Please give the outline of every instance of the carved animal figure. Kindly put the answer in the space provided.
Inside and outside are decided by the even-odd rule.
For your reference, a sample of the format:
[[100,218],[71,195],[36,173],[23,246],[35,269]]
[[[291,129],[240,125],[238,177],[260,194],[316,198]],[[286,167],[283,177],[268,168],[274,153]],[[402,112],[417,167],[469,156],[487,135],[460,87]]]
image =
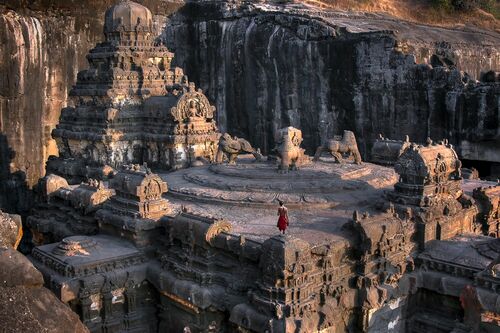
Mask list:
[[276,141],[277,145],[276,149],[278,157],[280,158],[280,162],[278,166],[279,171],[285,173],[291,170],[297,170],[298,167],[309,162],[309,158],[305,155],[304,151],[305,150],[299,147],[303,140],[301,131],[293,127],[287,127],[278,131]]
[[339,163],[343,163],[343,154],[348,154],[354,157],[354,163],[358,164],[362,164],[361,156],[358,149],[356,139],[354,133],[351,131],[344,130],[343,136],[341,140],[330,139],[323,145],[317,148],[314,158],[314,162],[318,160],[324,151],[328,151],[335,159]]
[[220,137],[216,157],[216,163],[222,163],[225,155],[228,158],[229,164],[236,164],[236,159],[239,154],[252,154],[258,162],[263,159],[259,149],[255,150],[247,140],[241,138],[233,137],[226,133]]

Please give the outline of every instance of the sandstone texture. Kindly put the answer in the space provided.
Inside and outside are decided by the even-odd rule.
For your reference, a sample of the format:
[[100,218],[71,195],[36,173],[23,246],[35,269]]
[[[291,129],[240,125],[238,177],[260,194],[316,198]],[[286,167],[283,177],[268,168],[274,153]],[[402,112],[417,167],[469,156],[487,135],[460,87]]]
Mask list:
[[[101,39],[105,16],[101,14],[116,1],[111,0],[71,1],[60,0],[48,2],[7,0],[0,2],[0,97],[0,206],[11,211],[25,212],[28,208],[22,205],[32,198],[26,198],[26,190],[45,174],[45,163],[50,155],[57,155],[58,151],[55,142],[51,137],[51,132],[58,122],[61,109],[67,105],[68,93],[75,83],[78,71],[87,67],[86,53]],[[165,24],[165,18],[182,4],[176,1],[146,0],[142,1],[153,10],[154,28],[159,32]],[[3,195],[8,192],[16,195],[21,198],[17,200]]]
[[[90,69],[79,72],[77,85],[69,94],[76,99],[60,115],[55,131],[50,123],[39,133],[41,146],[23,141],[22,117],[17,128],[8,127],[3,138],[5,202],[14,204],[36,178],[30,170],[16,169],[16,163],[36,154],[17,152],[17,146],[38,150],[37,169],[52,152],[50,131],[61,156],[49,159],[53,173],[39,180],[37,201],[26,220],[36,245],[28,259],[13,249],[19,240],[20,218],[2,214],[4,230],[0,236],[0,302],[0,322],[13,331],[44,332],[262,332],[297,333],[326,332],[471,333],[496,332],[500,326],[500,184],[477,179],[463,179],[460,157],[498,164],[499,34],[467,28],[452,30],[405,23],[384,15],[321,11],[296,2],[188,1],[159,32],[161,38],[152,42],[152,22],[165,22],[142,5],[125,0],[106,11],[105,40],[89,52]],[[176,64],[187,68],[195,82],[207,90],[207,97],[183,76],[184,71],[169,66],[173,55],[157,43],[163,40],[177,52]],[[55,20],[70,16],[79,4],[54,2]],[[373,149],[383,166],[365,162],[379,131],[391,138]],[[181,164],[156,158],[169,147],[160,144],[172,138],[178,150],[168,155]],[[286,231],[276,215],[278,202],[289,207]],[[44,4],[35,2],[25,10],[36,12]],[[183,103],[154,103],[161,99],[177,100]],[[18,75],[16,82],[27,82],[29,76]],[[196,154],[208,147],[212,154]],[[102,2],[94,7],[103,14]],[[15,18],[11,7],[5,15]],[[32,124],[44,124],[42,116]],[[165,172],[167,166],[180,170]]]
[[43,287],[44,280],[42,275],[27,258],[15,249],[20,239],[21,226],[20,216],[5,214],[0,211],[0,265],[1,269],[0,274],[0,320],[1,326],[0,331],[5,333],[16,332],[38,332],[83,333],[88,331],[75,314],[64,304],[58,300],[52,292]]

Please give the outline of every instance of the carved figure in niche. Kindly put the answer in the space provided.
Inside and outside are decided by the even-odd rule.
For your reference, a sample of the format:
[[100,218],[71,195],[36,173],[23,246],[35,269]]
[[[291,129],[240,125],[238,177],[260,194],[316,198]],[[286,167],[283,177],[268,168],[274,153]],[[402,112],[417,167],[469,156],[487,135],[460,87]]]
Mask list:
[[285,234],[286,229],[289,225],[288,210],[283,201],[279,200],[278,216],[279,216],[277,224],[277,226],[279,230],[282,234]]
[[280,162],[278,168],[281,172],[285,173],[291,170],[297,170],[299,166],[309,163],[309,158],[305,155],[304,151],[305,150],[299,147],[303,140],[302,137],[302,132],[298,129],[292,127],[288,127],[278,131],[276,141],[277,145],[276,148],[277,154],[280,159]]
[[220,137],[215,161],[218,163],[222,163],[224,159],[224,156],[226,156],[230,164],[235,164],[236,159],[239,154],[252,154],[258,162],[262,160],[262,156],[259,149],[255,150],[247,140],[240,138],[234,137],[232,138],[227,132]]
[[195,100],[190,100],[189,104],[188,115],[189,118],[201,118],[203,115],[198,103],[195,102]]
[[314,158],[314,162],[318,160],[324,151],[328,151],[335,159],[339,163],[343,163],[343,155],[346,154],[353,157],[355,164],[362,164],[361,156],[358,149],[356,139],[354,133],[351,131],[344,130],[343,137],[339,140],[333,139],[329,140],[323,145],[317,148]]
[[190,85],[189,91],[184,93],[178,102],[176,106],[171,109],[171,113],[175,121],[181,123],[194,120],[198,121],[203,119],[209,121],[213,119],[215,110],[215,107],[211,106],[206,96],[202,94],[201,90],[196,91],[193,85]]
[[144,191],[146,200],[154,200],[160,197],[161,195],[161,188],[159,184],[155,181],[150,181],[146,186]]

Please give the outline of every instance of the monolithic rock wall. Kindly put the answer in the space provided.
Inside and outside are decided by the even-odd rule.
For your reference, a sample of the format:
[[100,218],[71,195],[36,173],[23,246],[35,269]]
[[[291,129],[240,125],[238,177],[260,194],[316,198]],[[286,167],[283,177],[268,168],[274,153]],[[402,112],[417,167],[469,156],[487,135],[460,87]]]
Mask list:
[[[16,182],[23,182],[25,177],[28,186],[33,185],[44,173],[46,160],[50,154],[57,154],[57,148],[50,135],[51,131],[57,124],[62,106],[66,106],[69,91],[75,82],[78,71],[87,68],[87,62],[85,56],[94,45],[104,39],[102,32],[105,10],[116,1],[111,0],[101,1],[94,0],[84,1],[52,1],[50,5],[41,1],[32,2],[28,4],[13,0],[7,0],[5,4],[0,2],[0,83],[0,193],[6,193],[11,186],[12,174],[16,174]],[[179,1],[145,0],[140,2],[151,8],[155,15],[155,22],[158,32],[165,25],[166,17],[180,5]],[[0,196],[0,207],[17,210],[8,200]]]
[[[499,84],[479,84],[474,80],[483,71],[500,69],[500,35],[490,32],[442,29],[401,22],[379,15],[307,13],[303,10],[268,7],[259,5],[226,9],[212,3],[190,4],[180,10],[168,24],[164,36],[167,43],[176,54],[177,64],[185,68],[188,75],[203,88],[216,104],[221,130],[248,138],[266,153],[274,146],[273,134],[277,129],[290,125],[303,129],[305,147],[311,152],[323,141],[347,128],[356,132],[364,158],[378,133],[401,140],[408,133],[411,139],[422,142],[429,136],[438,139],[446,138],[459,145],[463,139],[475,146],[486,142],[490,145],[499,143]],[[480,158],[498,161],[500,154],[489,154]]]
[[[50,139],[51,126],[57,123],[60,109],[65,103],[68,91],[79,67],[84,65],[83,54],[79,54],[82,38],[73,32],[75,28],[75,19],[69,17],[40,19],[36,17],[19,15],[11,10],[0,17],[0,38],[4,46],[0,51],[1,67],[0,100],[1,128],[2,134],[6,136],[7,144],[12,151],[12,164],[8,167],[10,172],[19,171],[25,172],[30,183],[34,183],[43,172],[43,160],[48,154],[57,152]],[[7,157],[2,156],[2,163],[7,162]],[[61,31],[61,25],[65,26],[65,31]]]

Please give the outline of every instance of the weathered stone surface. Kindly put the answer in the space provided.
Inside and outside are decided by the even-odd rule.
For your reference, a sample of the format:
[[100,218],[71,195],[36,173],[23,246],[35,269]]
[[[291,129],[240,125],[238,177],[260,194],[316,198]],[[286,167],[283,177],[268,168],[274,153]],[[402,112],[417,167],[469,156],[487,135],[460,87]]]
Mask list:
[[112,197],[105,203],[103,208],[96,213],[96,217],[99,223],[99,232],[118,235],[122,238],[132,241],[137,247],[141,248],[145,247],[152,248],[158,235],[156,231],[159,225],[159,219],[163,216],[171,213],[171,207],[169,201],[163,198],[162,195],[167,192],[167,183],[162,180],[157,174],[153,174],[150,169],[136,165],[125,166],[111,181],[110,186],[116,191],[116,195]]
[[0,227],[1,225],[0,234],[0,248],[12,248],[16,249],[20,242],[23,234],[22,229],[22,223],[20,215],[7,214],[0,211]]
[[[62,114],[61,124],[54,133],[68,164],[62,163],[62,177],[48,176],[42,183],[41,200],[35,211],[33,229],[43,225],[48,234],[64,225],[74,227],[88,217],[97,235],[74,235],[34,248],[31,258],[59,299],[71,306],[92,332],[138,331],[143,332],[376,332],[467,332],[498,328],[500,240],[482,234],[498,228],[498,186],[484,181],[461,179],[461,163],[452,145],[445,140],[435,145],[430,138],[426,146],[411,144],[398,154],[394,169],[371,164],[339,164],[325,157],[313,163],[300,146],[303,138],[300,128],[287,127],[266,132],[273,134],[282,171],[302,167],[290,173],[277,173],[275,157],[256,162],[246,158],[236,159],[235,164],[207,165],[155,175],[146,165],[120,165],[137,157],[121,150],[134,145],[122,137],[134,138],[154,121],[146,120],[159,104],[153,102],[137,123],[123,124],[119,139],[103,140],[94,136],[115,128],[109,125],[117,113],[134,114],[138,109],[95,110],[95,101],[116,98],[116,90],[100,89],[106,75],[122,74],[121,70],[104,72],[114,60],[123,67],[138,67],[134,60],[112,58],[103,57],[105,45],[128,49],[131,43],[141,47],[150,42],[150,14],[146,8],[125,0],[108,11],[105,29],[107,41],[90,54],[92,68],[79,75],[77,107]],[[327,15],[322,19],[342,21],[349,27],[340,28],[308,17],[298,17],[296,12],[269,15],[269,8],[259,3],[261,14],[247,2],[202,2],[211,9],[224,8],[225,12],[205,11],[201,16],[250,21],[256,24],[286,25],[286,29],[274,28],[275,33],[308,41],[331,43],[333,52],[341,43],[357,61],[344,56],[347,68],[335,74],[353,74],[345,80],[359,83],[358,73],[374,73],[374,82],[367,80],[364,84],[377,86],[385,92],[396,80],[405,89],[412,85],[447,80],[460,81],[465,77],[444,67],[431,69],[417,66],[394,42],[393,33],[369,31],[380,29],[380,20],[372,17],[360,31],[340,17]],[[208,127],[218,134],[210,107],[203,109],[196,106],[204,98],[191,86],[181,92],[189,96],[169,110],[175,125],[195,136]],[[88,167],[86,159],[123,169],[109,173],[109,181],[72,186],[67,182]],[[288,203],[290,223],[286,236],[276,235],[276,198]],[[431,75],[422,80],[401,83],[397,71],[406,72],[416,68]],[[127,77],[134,90],[130,95],[139,101],[149,90]],[[451,65],[450,55],[439,53],[429,59],[435,66]],[[102,154],[94,154],[88,139],[108,146]],[[355,148],[352,132],[345,141],[349,149],[331,149],[347,154]],[[402,31],[427,41],[437,36],[426,36],[419,29]],[[160,56],[142,68],[151,68],[171,61]],[[151,90],[163,95],[163,83],[150,86]],[[384,77],[389,63],[396,77]],[[108,83],[119,87],[124,81],[117,77]],[[368,125],[355,118],[352,123]],[[271,128],[277,119],[269,119]],[[278,100],[283,94],[274,92]]]
[[[34,185],[40,177],[44,175],[45,163],[49,155],[58,153],[55,142],[49,134],[58,122],[61,109],[67,105],[68,93],[75,82],[78,70],[85,67],[87,51],[101,39],[104,20],[103,12],[117,1],[111,0],[102,1],[96,0],[81,2],[60,0],[51,1],[49,9],[46,1],[34,1],[30,2],[11,0],[0,3],[0,95],[0,205],[10,211],[26,212],[32,201],[27,195],[24,188]],[[166,17],[183,3],[177,1],[143,0],[153,11],[154,28],[158,31],[164,26]],[[12,200],[14,195],[18,196],[20,200]],[[5,193],[13,194],[6,198]]]
[[[345,128],[354,128],[365,160],[376,134],[383,133],[394,139],[402,139],[401,133],[410,134],[412,140],[423,142],[428,135],[436,138],[447,137],[458,147],[462,158],[488,161],[499,154],[489,142],[497,142],[498,86],[491,82],[464,86],[467,76],[462,77],[452,70],[414,66],[413,58],[418,64],[433,63],[430,58],[439,58],[443,64],[452,64],[478,79],[481,72],[499,71],[498,37],[496,33],[476,30],[435,28],[402,22],[381,14],[345,13],[326,12],[299,6],[236,6],[225,3],[205,2],[201,8],[190,3],[166,28],[163,35],[177,54],[177,61],[216,103],[222,130],[247,139],[266,154],[274,145],[274,130],[290,125],[303,129],[306,148],[310,151]],[[57,0],[47,10],[45,2],[8,1],[0,5],[0,38],[3,46],[0,58],[10,60],[0,63],[0,74],[4,79],[0,90],[1,132],[5,136],[0,148],[3,191],[17,191],[24,186],[31,186],[44,174],[45,162],[50,154],[57,154],[56,145],[49,135],[59,120],[60,111],[67,103],[67,93],[75,82],[78,70],[86,66],[85,52],[101,39],[102,14],[114,1],[87,1],[85,6],[72,2]],[[143,0],[151,8],[157,32],[164,28],[166,16],[184,5],[181,1]],[[13,200],[2,196],[2,207],[25,212],[27,207],[17,207]],[[9,148],[14,152],[11,165]]]
[[26,223],[32,233],[32,241],[34,245],[39,245],[47,243],[59,241],[65,237],[75,235],[88,235],[95,234],[98,229],[95,214],[114,193],[114,191],[104,187],[101,181],[90,179],[88,183],[83,183],[76,186],[70,186],[65,178],[51,174],[40,180],[37,189],[39,193],[38,201],[39,207],[35,208],[27,218]]
[[[69,307],[58,300],[52,292],[43,287],[44,280],[42,275],[27,258],[15,249],[19,241],[18,237],[22,227],[19,216],[10,216],[0,211],[1,220],[0,227],[0,280],[0,318],[2,332],[10,333],[19,332],[40,332],[81,333],[88,332],[88,330]],[[18,220],[17,224],[14,220]]]
[[[414,142],[425,142],[426,137],[447,138],[455,145],[460,156],[467,159],[499,162],[498,140],[499,86],[495,83],[476,83],[481,71],[500,70],[500,36],[495,32],[475,30],[438,28],[398,21],[382,14],[340,13],[302,7],[298,4],[275,6],[245,2],[241,5],[211,2],[190,2],[172,18],[166,28],[165,39],[176,54],[176,60],[216,104],[220,129],[246,138],[266,155],[274,145],[274,134],[286,125],[302,129],[305,148],[310,152],[329,138],[342,134],[343,129],[352,129],[356,135],[361,153],[368,160],[370,148],[379,133],[400,141],[407,134]],[[432,54],[448,59],[452,66],[430,65]]]
[[[481,215],[487,224],[498,219],[486,203],[484,210],[463,192],[459,175],[460,163],[450,145],[429,143],[426,147],[412,145],[398,159],[399,183],[392,169],[371,164],[339,164],[325,158],[288,174],[276,173],[276,161],[237,160],[235,165],[222,164],[185,169],[161,175],[173,187],[164,195],[169,196],[172,213],[159,218],[163,200],[159,196],[165,189],[160,178],[143,167],[132,166],[116,175],[109,184],[118,192],[96,214],[99,221],[99,235],[67,238],[58,243],[40,246],[34,249],[33,259],[61,300],[69,303],[94,333],[104,327],[112,333],[132,321],[145,332],[189,330],[193,332],[245,330],[251,332],[311,332],[325,330],[340,332],[424,332],[441,329],[448,330],[490,327],[498,312],[492,305],[498,296],[496,290],[486,287],[497,280],[495,259],[500,256],[500,247],[496,239],[479,235],[484,231],[475,223]],[[287,236],[276,236],[276,212],[273,203],[277,198],[286,201],[290,211],[290,224]],[[478,311],[460,303],[460,296],[467,284],[473,285],[482,301]],[[489,202],[498,196],[491,190],[483,201]],[[480,322],[471,322],[477,312],[485,313]],[[161,304],[156,315],[152,309],[153,304]],[[124,305],[113,304],[122,295]],[[148,206],[155,219],[146,216]],[[476,180],[470,186],[487,183]],[[139,283],[141,289],[129,288]]]
[[305,150],[301,146],[303,139],[302,132],[298,129],[290,126],[285,128],[284,128],[277,131],[275,140],[276,146],[274,150],[279,158],[278,169],[281,172],[286,173],[290,170],[296,171],[300,167],[309,163],[311,159],[305,154]]
[[30,287],[18,286],[9,288],[0,288],[0,307],[3,309],[0,312],[0,320],[2,323],[4,332],[10,333],[35,332],[45,332],[78,333],[89,332],[87,328],[82,324],[77,315],[70,310],[68,306],[62,303],[56,298],[52,292],[45,288],[40,287],[36,288]]
[[378,139],[374,143],[372,147],[370,161],[378,164],[392,166],[398,159],[405,150],[410,146],[409,138],[410,137],[406,136],[405,140],[393,140],[383,137],[381,134]]
[[[336,165],[333,159],[324,158],[318,162],[309,164],[289,173],[277,173],[275,161],[265,161],[257,163],[251,159],[240,158],[235,165],[213,165],[183,170],[173,174],[165,174],[161,176],[169,183],[169,194],[175,197],[186,199],[201,200],[211,203],[223,202],[227,204],[241,204],[257,207],[274,207],[279,200],[286,202],[287,206],[295,208],[334,207],[340,203],[347,204],[351,201],[346,195],[351,194],[355,196],[362,192],[368,197],[373,189],[388,188],[397,181],[397,176],[393,170],[370,164],[359,165],[351,164]],[[307,219],[314,218],[310,215]]]
[[215,110],[203,93],[185,76],[181,68],[170,66],[174,56],[166,47],[156,42],[151,10],[139,4],[129,1],[123,1],[106,10],[104,30],[105,40],[92,49],[87,56],[90,68],[78,73],[77,83],[70,92],[70,104],[62,111],[59,123],[52,132],[61,156],[48,164],[48,172],[61,172],[61,165],[75,165],[75,178],[82,180],[88,177],[91,170],[101,170],[110,167],[117,168],[124,164],[137,163],[147,163],[155,167],[165,169],[175,169],[188,166],[198,159],[213,161],[219,135],[214,118]]
[[41,273],[37,270],[35,268],[27,258],[19,252],[13,249],[9,249],[4,251],[0,252],[0,264],[4,267],[9,269],[3,269],[0,273],[0,281],[3,288],[7,287],[9,288],[18,286],[31,287],[42,287],[44,281]]
[[252,154],[258,162],[263,158],[259,150],[254,149],[248,141],[244,139],[235,137],[232,138],[228,133],[226,133],[220,136],[217,153],[215,160],[216,163],[222,163],[226,158],[229,164],[234,164],[238,155],[243,154]]
[[345,154],[347,157],[352,158],[356,164],[361,164],[362,162],[361,156],[358,148],[355,136],[353,132],[344,130],[343,136],[332,139],[327,140],[325,144],[317,148],[314,159],[318,161],[323,152],[326,151],[332,155],[338,163],[343,163]]
[[487,187],[481,187],[474,189],[473,196],[477,203],[479,207],[480,214],[478,216],[478,220],[482,225],[484,233],[493,237],[500,237],[500,186],[491,186]]

